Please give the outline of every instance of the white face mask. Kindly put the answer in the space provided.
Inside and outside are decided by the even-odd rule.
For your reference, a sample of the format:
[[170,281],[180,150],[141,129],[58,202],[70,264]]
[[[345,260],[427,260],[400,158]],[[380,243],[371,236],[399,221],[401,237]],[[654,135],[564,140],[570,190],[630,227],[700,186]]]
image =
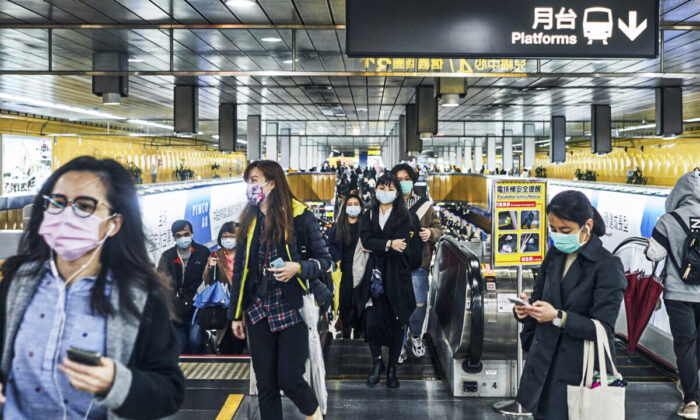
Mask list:
[[221,243],[222,243],[222,247],[227,250],[231,250],[235,248],[236,244],[236,239],[234,238],[222,238]]
[[351,206],[347,206],[346,209],[346,214],[350,217],[354,218],[359,216],[361,212],[361,206],[357,205],[353,205]]

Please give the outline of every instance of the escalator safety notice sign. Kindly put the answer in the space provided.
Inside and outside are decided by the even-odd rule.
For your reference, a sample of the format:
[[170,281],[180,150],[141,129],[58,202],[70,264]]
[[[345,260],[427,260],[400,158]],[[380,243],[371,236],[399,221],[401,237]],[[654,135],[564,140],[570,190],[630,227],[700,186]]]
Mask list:
[[539,265],[543,260],[546,249],[546,225],[545,221],[546,191],[546,183],[539,180],[532,180],[496,179],[492,184],[492,207],[491,211],[492,229],[492,261],[494,267],[526,266]]

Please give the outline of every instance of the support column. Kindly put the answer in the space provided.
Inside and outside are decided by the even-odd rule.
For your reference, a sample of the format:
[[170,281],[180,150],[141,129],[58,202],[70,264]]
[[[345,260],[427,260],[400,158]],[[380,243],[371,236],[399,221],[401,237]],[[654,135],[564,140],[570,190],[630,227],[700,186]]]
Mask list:
[[290,169],[299,170],[300,168],[300,162],[299,158],[300,154],[300,138],[297,136],[292,136],[290,144]]
[[477,138],[476,141],[474,151],[474,168],[475,172],[480,172],[484,168],[483,157],[483,146],[484,138]]
[[507,173],[511,173],[513,169],[513,140],[512,136],[513,132],[512,130],[503,130],[504,137],[503,138],[502,152],[503,168]]
[[535,165],[535,124],[524,124],[523,129],[524,136],[523,141],[523,169],[532,169]]
[[281,165],[283,169],[288,170],[290,167],[290,128],[280,128],[280,147]]
[[463,171],[464,169],[462,154],[462,150],[463,150],[461,147],[457,146],[456,149],[456,165],[459,169]]
[[247,155],[248,161],[256,161],[261,159],[261,115],[249,115],[247,118]]
[[464,147],[464,164],[463,168],[464,172],[469,172],[469,170],[473,170],[474,167],[472,157],[472,146],[470,145]]
[[279,160],[278,153],[278,124],[275,122],[268,122],[266,125],[266,132],[265,141],[266,157],[268,160],[272,160],[276,162]]
[[487,137],[486,163],[486,170],[490,172],[494,171],[496,167],[496,137]]
[[308,170],[308,162],[309,158],[308,153],[308,144],[307,146],[308,139],[304,137],[300,139],[299,158],[299,170]]

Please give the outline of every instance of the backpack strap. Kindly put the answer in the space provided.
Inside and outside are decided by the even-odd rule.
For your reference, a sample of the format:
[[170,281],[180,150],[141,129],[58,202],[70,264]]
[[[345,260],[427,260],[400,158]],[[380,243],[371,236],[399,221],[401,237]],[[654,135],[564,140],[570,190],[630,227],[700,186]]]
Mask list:
[[419,221],[423,218],[431,206],[431,204],[428,200],[424,200],[426,201],[415,211],[416,216],[418,217]]
[[670,213],[678,223],[683,229],[688,237],[692,233],[690,229],[685,223],[680,215],[674,211]]
[[[680,264],[676,259],[674,255],[671,250],[670,244],[667,240],[668,246],[666,250],[668,258],[669,259],[679,275],[682,276],[681,268]],[[679,214],[675,212],[671,212],[670,214],[683,229],[687,236],[691,236],[691,232],[684,222],[682,218]]]

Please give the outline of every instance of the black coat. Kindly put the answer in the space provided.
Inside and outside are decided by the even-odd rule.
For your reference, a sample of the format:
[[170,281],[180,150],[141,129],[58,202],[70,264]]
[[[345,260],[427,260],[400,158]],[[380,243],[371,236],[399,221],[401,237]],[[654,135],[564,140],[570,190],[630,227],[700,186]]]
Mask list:
[[197,289],[202,282],[203,273],[210,255],[209,249],[202,245],[192,242],[191,247],[191,252],[185,272],[184,280],[182,280],[182,266],[175,246],[163,252],[158,265],[158,271],[167,274],[171,281],[172,287],[175,292],[180,292],[183,297],[190,301],[195,297]]
[[626,286],[626,281],[621,261],[602,246],[600,239],[596,235],[582,248],[563,280],[562,275],[567,255],[553,247],[548,251],[536,280],[530,302],[542,300],[567,313],[567,319],[563,329],[556,327],[550,322],[541,324],[531,318],[525,318],[522,338],[524,350],[528,352],[521,379],[517,400],[526,408],[540,417],[548,419],[568,419],[566,385],[579,385],[582,377],[583,340],[595,340],[596,334],[593,319],[600,321],[607,331],[614,357],[614,327]]
[[[374,208],[363,215],[360,221],[360,236],[363,247],[373,253],[368,265],[374,262],[381,272],[386,296],[394,313],[398,317],[402,324],[407,324],[410,316],[416,307],[410,268],[405,254],[408,248],[402,254],[392,249],[386,250],[387,241],[397,239],[404,239],[409,245],[411,228],[410,215],[406,212],[404,217],[399,218],[396,214],[396,209],[392,210],[383,230],[379,224],[379,208]],[[370,296],[369,285],[370,270],[366,270],[362,283],[356,292],[356,302],[358,314],[361,314]]]

